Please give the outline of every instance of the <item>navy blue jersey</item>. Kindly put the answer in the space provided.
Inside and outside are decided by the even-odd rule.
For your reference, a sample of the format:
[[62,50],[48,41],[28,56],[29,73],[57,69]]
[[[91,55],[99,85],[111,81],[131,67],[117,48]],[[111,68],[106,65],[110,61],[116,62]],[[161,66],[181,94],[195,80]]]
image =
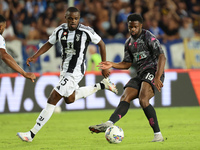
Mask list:
[[161,47],[160,43],[156,38],[150,31],[143,29],[141,35],[136,40],[134,39],[130,36],[126,41],[124,51],[124,57],[123,61],[126,62],[130,62],[135,64],[136,66],[137,74],[139,75],[144,71],[148,69],[153,69],[157,70],[157,66],[158,58],[159,55],[164,53]]

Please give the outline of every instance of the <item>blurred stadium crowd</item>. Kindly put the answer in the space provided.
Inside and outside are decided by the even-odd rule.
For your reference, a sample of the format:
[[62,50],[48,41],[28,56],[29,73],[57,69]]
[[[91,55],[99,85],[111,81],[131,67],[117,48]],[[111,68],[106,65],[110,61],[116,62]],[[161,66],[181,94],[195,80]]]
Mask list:
[[[190,38],[196,35],[200,35],[200,0],[75,0],[73,5],[81,10],[81,17],[80,22],[86,26],[90,26],[104,39],[123,39],[128,37],[128,33],[126,20],[128,15],[134,12],[139,13],[143,16],[144,20],[143,28],[151,30],[164,44],[168,41],[184,38]],[[6,17],[7,21],[7,27],[3,35],[7,42],[8,41],[16,39],[21,40],[25,45],[27,40],[47,40],[52,31],[59,25],[65,22],[64,14],[68,6],[68,0],[0,0],[0,13]]]

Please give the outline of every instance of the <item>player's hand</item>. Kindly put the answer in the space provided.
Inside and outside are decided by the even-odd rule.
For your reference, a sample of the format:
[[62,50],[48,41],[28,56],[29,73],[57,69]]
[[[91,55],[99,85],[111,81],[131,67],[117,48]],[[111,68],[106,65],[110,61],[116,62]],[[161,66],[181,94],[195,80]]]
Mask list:
[[101,71],[103,76],[106,78],[110,75],[110,71],[107,69],[105,70],[103,70]]
[[34,73],[26,72],[25,73],[23,76],[28,79],[30,79],[33,83],[36,78],[35,74]]
[[154,84],[160,93],[162,86],[163,88],[163,84],[159,78],[154,78]]
[[26,61],[27,66],[30,66],[30,62],[32,62],[36,60],[35,58],[31,57],[29,57]]
[[100,68],[99,69],[105,70],[106,69],[110,69],[112,66],[112,62],[107,61],[103,62],[99,63],[100,64],[96,66]]

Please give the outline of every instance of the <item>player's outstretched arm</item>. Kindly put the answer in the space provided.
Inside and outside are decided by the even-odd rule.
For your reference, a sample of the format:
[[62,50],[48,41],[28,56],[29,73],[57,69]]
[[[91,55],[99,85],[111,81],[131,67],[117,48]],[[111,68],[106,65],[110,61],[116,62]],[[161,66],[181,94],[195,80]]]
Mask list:
[[112,68],[119,69],[129,69],[131,67],[132,63],[126,62],[122,62],[116,63],[108,61],[104,61],[106,62],[102,62],[98,64],[100,65],[96,66],[100,68],[98,69],[108,69]]
[[30,79],[33,83],[36,78],[35,74],[34,73],[26,72],[25,73],[23,76],[28,79]]
[[105,62],[98,63],[100,64],[96,66],[100,68],[98,69],[102,69],[103,70],[112,68],[112,62],[108,61],[103,61]]
[[53,45],[51,43],[47,42],[34,54],[34,55],[28,58],[26,62],[27,66],[30,66],[30,62],[32,62],[36,61],[37,58],[41,55],[49,50]]
[[0,55],[2,60],[10,67],[14,70],[21,74],[22,75],[26,78],[30,79],[33,83],[36,77],[33,73],[28,73],[23,70],[16,62],[13,57],[6,52],[4,48],[3,50],[1,47],[0,51]]

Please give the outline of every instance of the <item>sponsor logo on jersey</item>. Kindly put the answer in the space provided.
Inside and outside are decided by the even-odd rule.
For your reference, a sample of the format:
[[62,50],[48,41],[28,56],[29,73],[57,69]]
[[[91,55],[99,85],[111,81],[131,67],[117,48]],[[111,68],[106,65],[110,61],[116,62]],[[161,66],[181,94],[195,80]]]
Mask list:
[[76,50],[74,49],[67,49],[66,47],[65,52],[68,56],[72,55],[76,55]]
[[136,61],[138,61],[147,57],[147,56],[144,51],[140,52],[137,52],[133,54],[134,57]]

